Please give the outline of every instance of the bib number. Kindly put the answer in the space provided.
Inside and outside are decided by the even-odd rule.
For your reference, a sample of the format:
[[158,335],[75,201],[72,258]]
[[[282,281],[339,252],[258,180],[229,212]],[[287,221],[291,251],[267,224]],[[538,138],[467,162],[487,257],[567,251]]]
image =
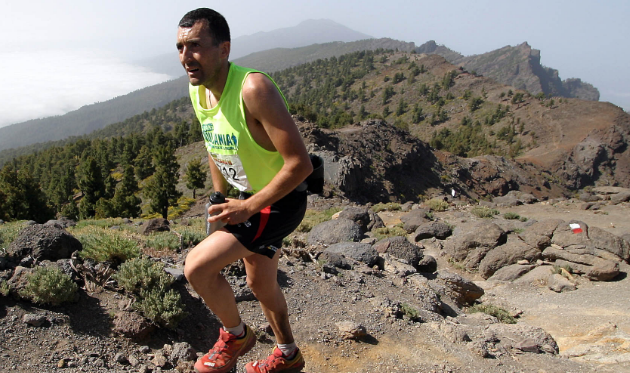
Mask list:
[[216,154],[212,153],[211,156],[215,164],[227,181],[234,187],[241,191],[247,191],[252,189],[246,175],[241,161],[238,155],[234,155]]

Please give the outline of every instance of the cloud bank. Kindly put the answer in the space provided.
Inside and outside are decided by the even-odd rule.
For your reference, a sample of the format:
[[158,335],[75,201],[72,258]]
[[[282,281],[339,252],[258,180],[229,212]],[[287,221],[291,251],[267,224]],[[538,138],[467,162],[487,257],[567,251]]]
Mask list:
[[32,51],[32,53],[0,52],[0,69],[3,73],[3,80],[0,86],[0,127],[28,120],[63,114],[89,104],[108,100],[144,87],[160,83],[171,78],[167,75],[154,73],[144,68],[129,64],[110,56],[105,52],[94,50],[48,50],[46,51]]

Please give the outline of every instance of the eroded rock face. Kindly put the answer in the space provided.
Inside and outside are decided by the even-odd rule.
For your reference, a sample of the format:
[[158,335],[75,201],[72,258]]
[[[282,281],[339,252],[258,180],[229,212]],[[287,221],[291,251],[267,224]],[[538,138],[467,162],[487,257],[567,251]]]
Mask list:
[[17,238],[11,243],[7,249],[7,255],[10,261],[17,263],[21,261],[25,257],[29,256],[38,261],[47,260],[54,261],[69,258],[73,252],[82,250],[82,244],[73,236],[65,230],[53,225],[47,226],[37,224],[26,227],[22,230]]
[[435,280],[429,282],[432,289],[433,289],[441,296],[445,296],[451,299],[460,307],[470,304],[479,298],[484,294],[484,290],[472,282],[454,273],[443,270],[440,270]]

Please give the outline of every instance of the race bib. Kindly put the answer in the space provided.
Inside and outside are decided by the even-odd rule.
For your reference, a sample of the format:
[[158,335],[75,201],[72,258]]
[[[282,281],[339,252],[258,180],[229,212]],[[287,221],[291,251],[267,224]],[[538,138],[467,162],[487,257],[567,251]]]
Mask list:
[[210,153],[211,156],[215,164],[229,184],[243,192],[253,190],[248,180],[241,161],[238,155],[229,155]]

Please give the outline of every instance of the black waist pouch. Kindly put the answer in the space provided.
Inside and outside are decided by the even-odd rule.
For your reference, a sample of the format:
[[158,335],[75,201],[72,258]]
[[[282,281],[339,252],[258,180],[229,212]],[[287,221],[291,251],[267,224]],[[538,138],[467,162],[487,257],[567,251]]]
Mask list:
[[306,179],[307,186],[307,190],[313,193],[319,194],[323,191],[324,181],[324,162],[322,158],[316,155],[310,154],[310,159],[313,166],[313,171]]

